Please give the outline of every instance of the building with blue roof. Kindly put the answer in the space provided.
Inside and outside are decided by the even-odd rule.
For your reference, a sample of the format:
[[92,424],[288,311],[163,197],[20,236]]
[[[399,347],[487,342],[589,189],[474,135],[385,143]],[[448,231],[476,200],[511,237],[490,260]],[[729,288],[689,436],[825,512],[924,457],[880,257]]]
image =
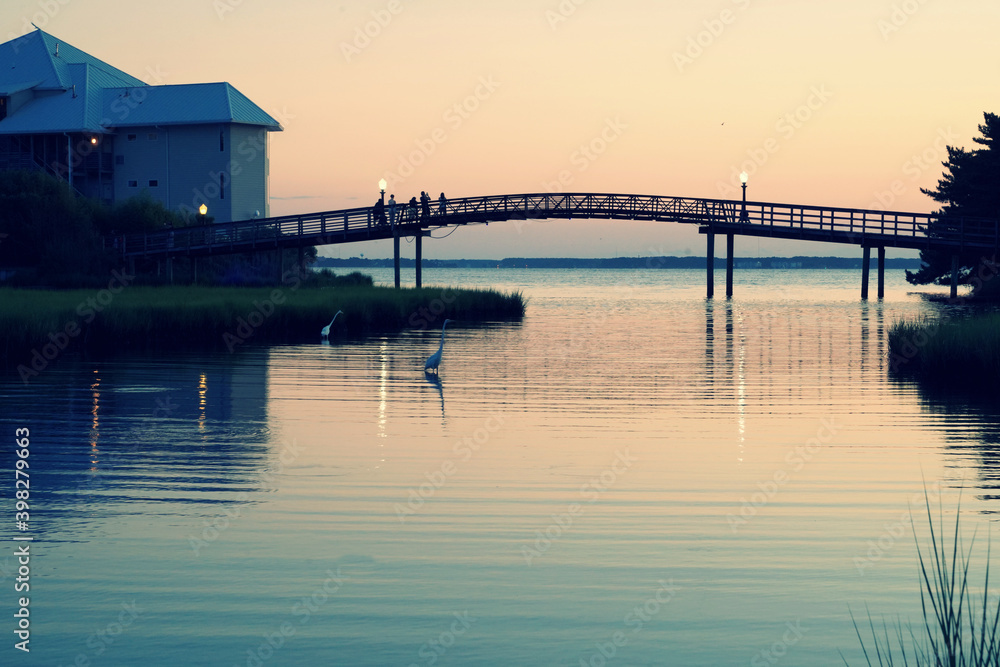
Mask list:
[[194,215],[203,203],[217,222],[268,216],[268,134],[283,129],[278,122],[227,82],[152,86],[38,29],[0,46],[0,169],[39,169],[66,181],[78,193],[114,204],[145,191],[170,208]]

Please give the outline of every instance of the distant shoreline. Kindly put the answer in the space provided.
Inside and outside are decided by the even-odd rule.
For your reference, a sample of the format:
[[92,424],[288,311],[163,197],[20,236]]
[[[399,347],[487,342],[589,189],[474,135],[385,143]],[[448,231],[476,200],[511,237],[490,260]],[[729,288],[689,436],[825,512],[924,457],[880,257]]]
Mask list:
[[[630,257],[608,258],[507,258],[499,260],[481,259],[423,259],[422,268],[574,269],[705,269],[705,257],[683,257]],[[735,258],[734,265],[736,269],[786,270],[791,269],[833,269],[860,270],[864,264],[862,258],[826,257],[795,257]],[[320,257],[314,266],[318,268],[392,268],[393,262],[392,258],[374,259],[355,257],[345,259]],[[886,258],[885,269],[899,270],[906,269],[915,270],[920,268],[921,262],[918,258]],[[401,267],[411,268],[415,266],[413,258],[400,258]],[[715,257],[716,268],[725,268],[726,259]],[[872,258],[871,268],[877,267],[876,260]]]

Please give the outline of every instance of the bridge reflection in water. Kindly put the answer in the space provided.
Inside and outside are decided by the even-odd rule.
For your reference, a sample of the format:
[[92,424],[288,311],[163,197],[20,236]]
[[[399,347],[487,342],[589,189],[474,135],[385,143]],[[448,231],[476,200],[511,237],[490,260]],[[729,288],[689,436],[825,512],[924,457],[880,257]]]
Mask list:
[[[164,259],[296,249],[301,253],[305,247],[394,239],[395,285],[400,286],[399,238],[415,238],[416,284],[421,285],[422,238],[435,228],[516,220],[577,219],[643,220],[697,225],[706,238],[707,297],[714,296],[715,235],[726,235],[726,295],[732,296],[734,236],[740,235],[858,245],[863,251],[862,298],[867,299],[871,248],[877,249],[878,298],[884,297],[884,264],[886,247],[951,251],[955,263],[960,252],[975,250],[995,252],[1000,246],[1000,226],[995,219],[951,218],[944,221],[934,214],[745,201],[627,194],[543,193],[456,198],[434,205],[428,215],[401,205],[392,220],[376,218],[373,207],[355,208],[216,224],[129,235],[106,240],[106,245],[118,247],[124,259]],[[952,294],[957,290],[957,271],[953,271]]]

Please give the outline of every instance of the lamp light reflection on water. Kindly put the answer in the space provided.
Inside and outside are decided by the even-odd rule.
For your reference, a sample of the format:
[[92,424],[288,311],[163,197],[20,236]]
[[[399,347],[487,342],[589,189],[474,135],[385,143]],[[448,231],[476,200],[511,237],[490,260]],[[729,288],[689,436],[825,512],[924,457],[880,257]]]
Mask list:
[[91,439],[91,470],[96,470],[96,467],[99,462],[98,456],[99,452],[98,445],[100,423],[99,418],[100,384],[101,380],[98,376],[98,371],[94,369],[94,382],[89,386],[92,393],[92,408],[91,412],[92,416]]
[[744,462],[746,427],[746,376],[745,372],[746,350],[746,339],[743,327],[743,316],[741,312],[737,315],[739,328],[737,379],[737,406],[739,443],[738,448],[738,462]]
[[387,343],[383,342],[380,346],[379,351],[380,373],[379,396],[378,419],[377,425],[379,438],[386,438],[387,410],[388,361],[388,348]]
[[206,423],[206,409],[207,403],[206,399],[207,391],[207,377],[204,373],[200,374],[198,396],[199,394],[199,405],[198,424],[199,430],[204,430]]

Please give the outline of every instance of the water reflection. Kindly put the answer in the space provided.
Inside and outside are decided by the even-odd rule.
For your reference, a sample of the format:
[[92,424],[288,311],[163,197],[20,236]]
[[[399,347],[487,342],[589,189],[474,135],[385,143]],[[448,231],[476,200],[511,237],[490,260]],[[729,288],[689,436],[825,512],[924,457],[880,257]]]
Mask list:
[[[927,413],[942,418],[946,424],[961,425],[963,428],[945,428],[944,434],[948,443],[947,450],[957,459],[953,462],[960,471],[970,467],[976,470],[978,480],[974,485],[968,480],[963,480],[959,483],[964,486],[973,486],[983,492],[982,499],[1000,500],[1000,395],[991,390],[979,390],[938,384],[920,383],[907,380],[894,380],[895,385],[902,390],[916,390],[921,400],[922,407]],[[1000,514],[1000,509],[988,509],[985,513]]]
[[114,511],[115,503],[229,502],[228,491],[260,487],[259,471],[268,467],[270,445],[267,422],[267,366],[251,356],[199,359],[169,363],[144,357],[124,356],[102,362],[98,371],[91,362],[67,357],[42,377],[37,386],[5,390],[4,405],[14,414],[29,416],[38,413],[38,395],[46,396],[45,412],[30,428],[45,445],[32,469],[32,493],[53,508],[45,529],[74,531],[78,527],[77,506],[89,516]]
[[441,406],[441,411],[442,421],[445,417],[445,405],[442,382],[438,374],[425,371],[424,373],[425,377],[425,381],[435,387],[439,395]]
[[378,432],[378,437],[383,439],[387,437],[386,429],[387,421],[388,390],[389,368],[390,359],[388,352],[388,343],[383,341],[379,347],[378,357],[379,369],[379,396],[377,426]]

